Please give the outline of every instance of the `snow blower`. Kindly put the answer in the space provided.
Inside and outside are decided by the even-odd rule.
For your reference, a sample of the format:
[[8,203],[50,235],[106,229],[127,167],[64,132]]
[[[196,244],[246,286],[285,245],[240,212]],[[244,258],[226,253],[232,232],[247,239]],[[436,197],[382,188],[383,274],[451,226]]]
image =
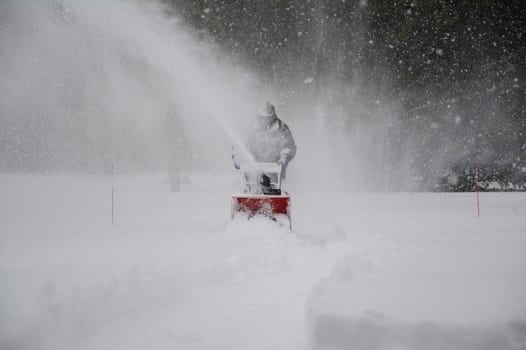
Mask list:
[[236,214],[243,213],[248,216],[249,219],[257,215],[261,215],[283,224],[285,219],[288,223],[288,227],[292,230],[291,212],[291,198],[289,194],[281,189],[282,180],[281,178],[282,170],[281,166],[273,163],[257,163],[257,168],[252,170],[246,169],[241,169],[244,185],[244,193],[232,195],[231,219],[235,218]]

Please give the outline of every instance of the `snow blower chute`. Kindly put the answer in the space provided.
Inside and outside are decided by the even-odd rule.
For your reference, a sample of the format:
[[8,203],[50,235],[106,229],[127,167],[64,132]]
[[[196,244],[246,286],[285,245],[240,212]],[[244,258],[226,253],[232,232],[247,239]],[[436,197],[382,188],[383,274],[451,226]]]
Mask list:
[[281,166],[273,163],[257,163],[256,169],[241,169],[244,185],[244,193],[232,195],[231,219],[232,219],[239,213],[245,213],[249,219],[256,215],[260,215],[268,217],[282,224],[285,217],[288,222],[288,226],[292,229],[291,213],[291,198],[289,194],[281,189],[282,182],[281,175]]

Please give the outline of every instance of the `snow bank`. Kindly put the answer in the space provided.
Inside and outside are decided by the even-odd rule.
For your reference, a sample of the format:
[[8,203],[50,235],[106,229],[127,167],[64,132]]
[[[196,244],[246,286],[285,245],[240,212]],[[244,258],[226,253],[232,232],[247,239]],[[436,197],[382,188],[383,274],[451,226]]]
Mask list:
[[508,349],[524,349],[526,345],[526,322],[522,320],[489,326],[477,323],[461,325],[455,325],[430,321],[424,321],[413,323],[403,322],[375,312],[370,312],[358,317],[339,317],[331,315],[318,315],[312,319],[312,336],[316,349],[451,349],[475,349],[479,350]]

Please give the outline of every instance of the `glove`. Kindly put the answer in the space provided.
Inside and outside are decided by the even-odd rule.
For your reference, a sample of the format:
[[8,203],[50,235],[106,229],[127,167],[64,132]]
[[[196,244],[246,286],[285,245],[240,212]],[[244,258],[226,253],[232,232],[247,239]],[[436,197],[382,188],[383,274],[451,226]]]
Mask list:
[[233,165],[235,169],[240,169],[240,165],[235,156],[233,154],[232,159]]
[[278,165],[282,165],[283,168],[286,168],[288,164],[288,160],[286,156],[281,156],[277,163]]
[[238,158],[237,153],[233,145],[232,148],[232,154],[231,154],[233,165],[235,169],[240,169],[239,156]]

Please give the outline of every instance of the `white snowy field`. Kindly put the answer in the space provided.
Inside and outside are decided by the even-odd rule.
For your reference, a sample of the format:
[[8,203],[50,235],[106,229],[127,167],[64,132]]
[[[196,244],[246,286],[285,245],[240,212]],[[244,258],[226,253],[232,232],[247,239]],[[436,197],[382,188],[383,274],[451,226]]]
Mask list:
[[481,218],[476,217],[475,194],[401,193],[293,193],[293,232],[265,218],[229,221],[230,195],[236,188],[235,174],[220,176],[193,175],[180,193],[172,193],[164,176],[117,176],[115,180],[115,226],[111,226],[111,178],[102,176],[44,175],[0,175],[0,349],[408,349],[526,349],[526,193],[481,193]]

